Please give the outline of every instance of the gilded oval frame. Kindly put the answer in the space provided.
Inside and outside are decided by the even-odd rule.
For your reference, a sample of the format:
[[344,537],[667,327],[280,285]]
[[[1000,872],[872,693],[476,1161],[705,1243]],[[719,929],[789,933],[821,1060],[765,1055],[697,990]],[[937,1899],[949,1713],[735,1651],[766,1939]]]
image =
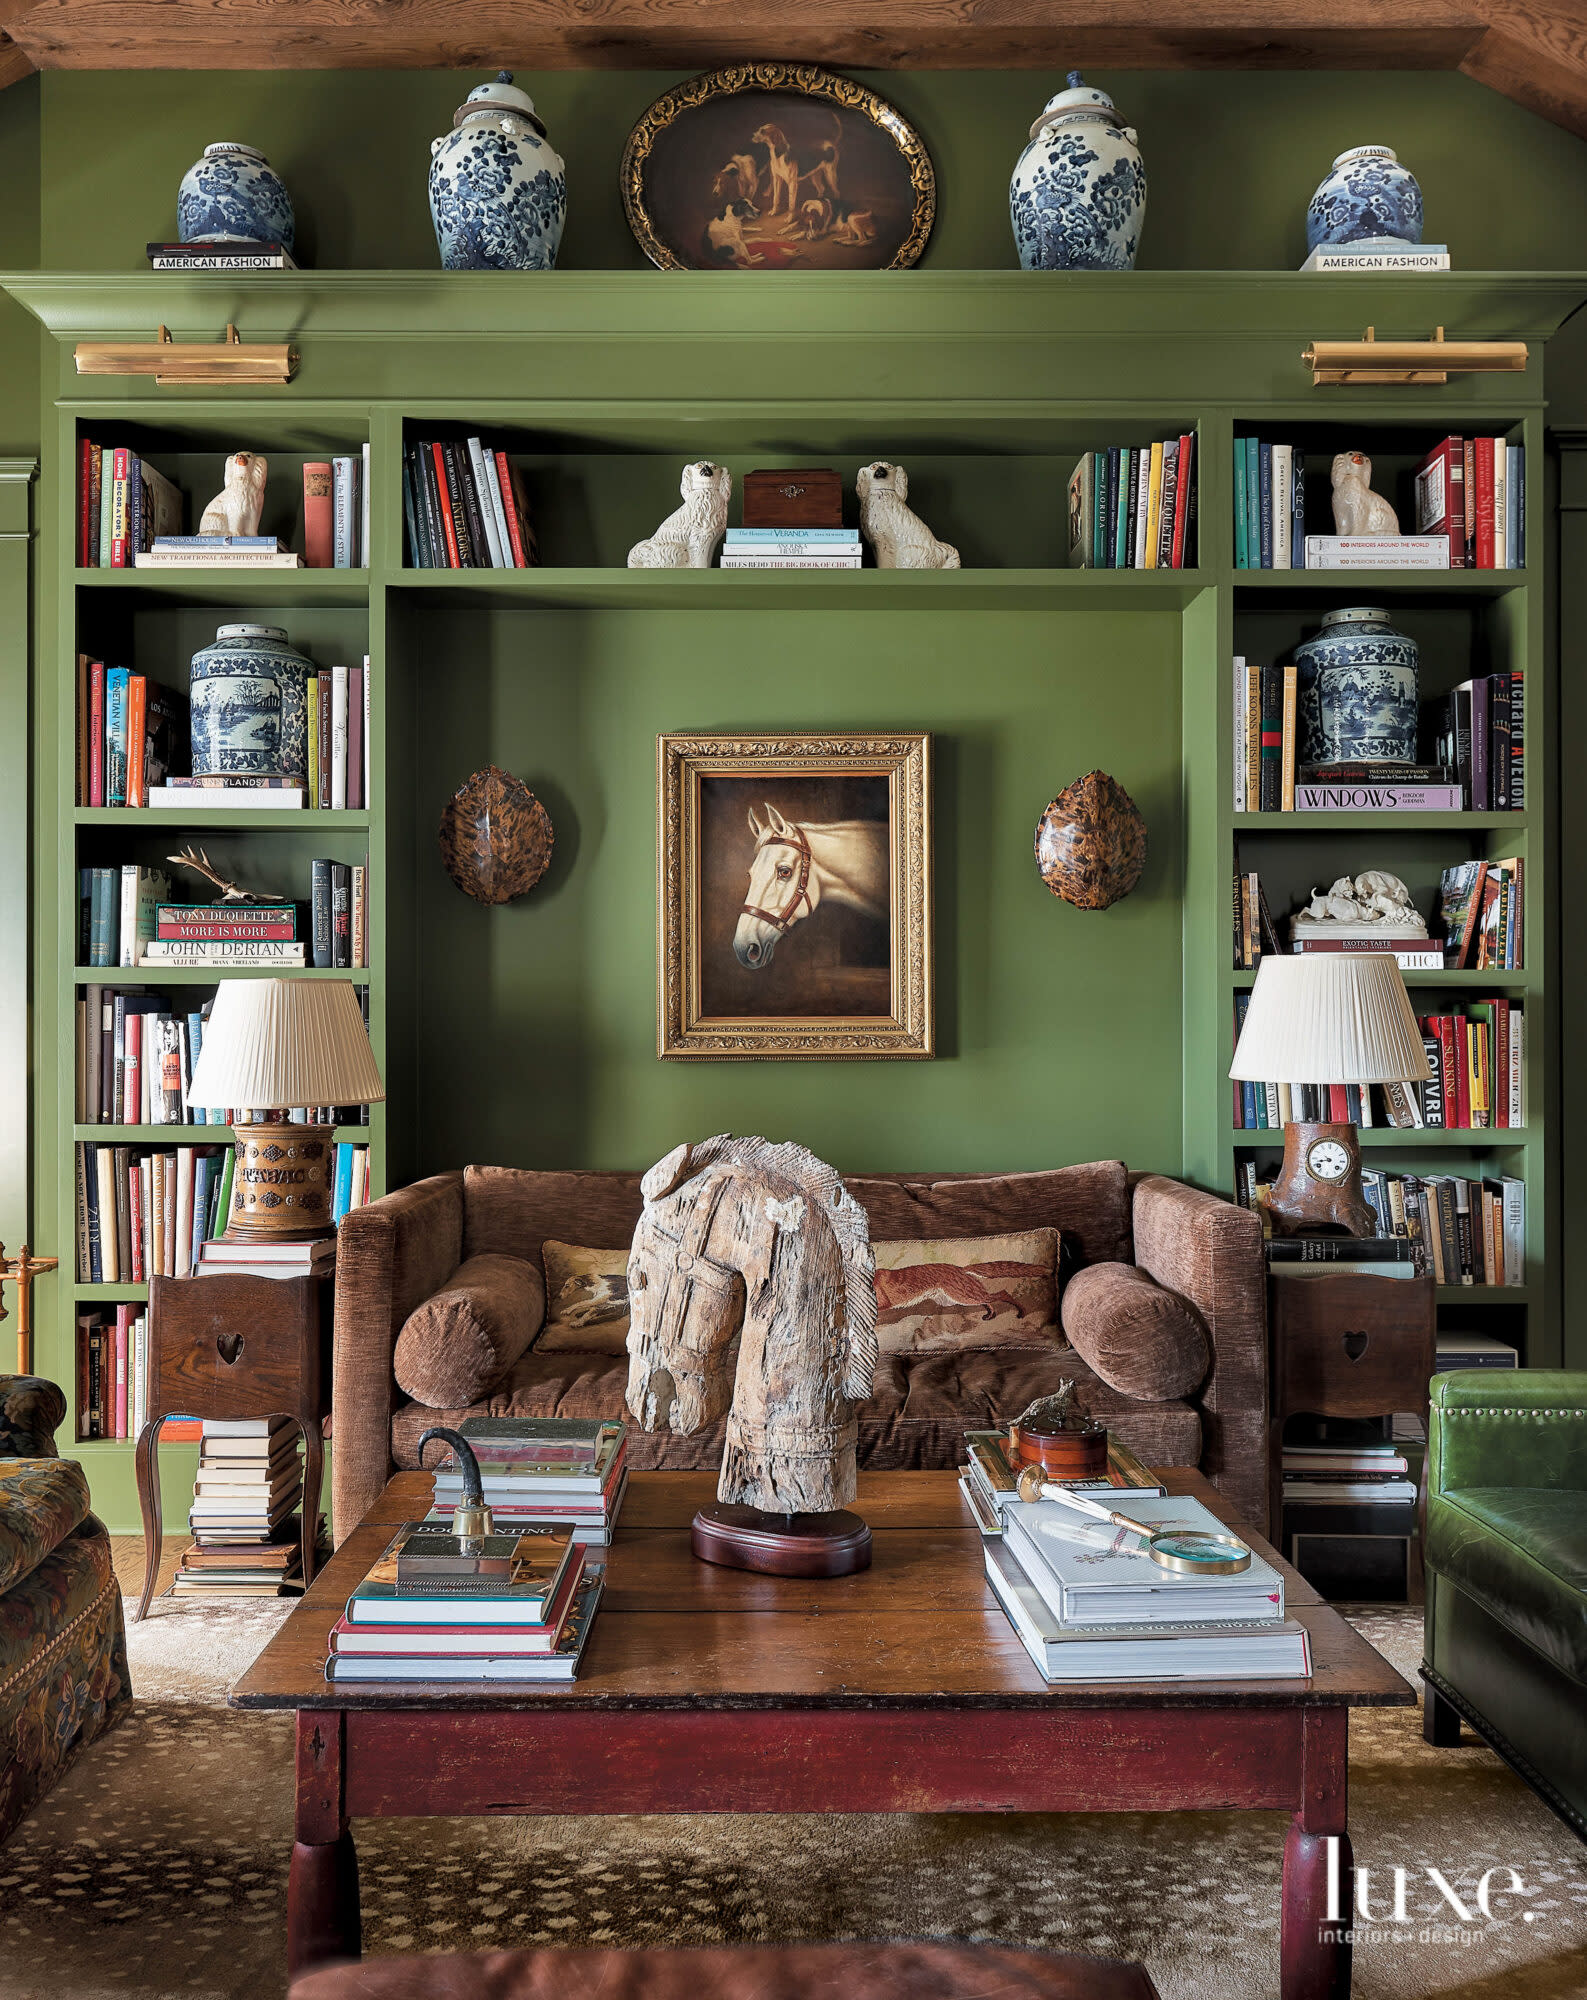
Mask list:
[[816,66],[769,62],[730,66],[698,76],[658,97],[630,131],[621,162],[620,183],[626,218],[636,240],[654,265],[663,270],[710,269],[718,266],[685,262],[658,233],[645,200],[644,177],[657,137],[686,114],[711,101],[756,91],[788,94],[821,100],[867,119],[891,140],[906,170],[913,197],[913,212],[905,238],[887,264],[863,268],[904,269],[918,263],[934,226],[936,207],[936,183],[933,165],[922,138],[895,107],[862,84]]

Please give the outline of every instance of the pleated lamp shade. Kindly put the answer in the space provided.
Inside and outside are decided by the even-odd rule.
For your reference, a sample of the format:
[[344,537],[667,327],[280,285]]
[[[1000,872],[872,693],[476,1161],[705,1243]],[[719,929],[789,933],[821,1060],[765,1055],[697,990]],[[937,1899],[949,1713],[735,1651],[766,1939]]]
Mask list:
[[1430,1073],[1422,1040],[1399,966],[1389,952],[1263,956],[1258,965],[1248,1010],[1229,1075],[1233,1079],[1289,1084],[1374,1084],[1427,1081]]
[[366,1104],[384,1101],[385,1094],[354,986],[349,981],[272,978],[221,982],[188,1090],[189,1103],[200,1106],[280,1110],[309,1106]]

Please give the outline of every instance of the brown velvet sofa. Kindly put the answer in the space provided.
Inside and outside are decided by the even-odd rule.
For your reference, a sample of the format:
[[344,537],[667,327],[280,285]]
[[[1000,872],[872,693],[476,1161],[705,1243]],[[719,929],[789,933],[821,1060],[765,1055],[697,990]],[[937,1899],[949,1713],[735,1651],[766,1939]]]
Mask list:
[[[1265,1524],[1266,1339],[1264,1262],[1257,1216],[1162,1175],[1133,1176],[1117,1161],[1011,1175],[891,1175],[846,1177],[877,1239],[971,1237],[1051,1226],[1061,1231],[1060,1282],[1077,1268],[1104,1261],[1130,1262],[1199,1311],[1211,1338],[1212,1364],[1198,1391],[1181,1401],[1138,1402],[1105,1385],[1066,1345],[882,1356],[871,1401],[859,1411],[859,1462],[862,1468],[952,1468],[963,1461],[963,1432],[1006,1419],[1067,1376],[1077,1378],[1083,1402],[1149,1463],[1199,1465],[1253,1526]],[[333,1400],[333,1508],[338,1543],[357,1525],[395,1468],[415,1466],[417,1438],[432,1423],[456,1424],[470,1415],[621,1416],[627,1365],[621,1356],[527,1350],[488,1398],[469,1409],[436,1409],[408,1400],[393,1379],[393,1352],[403,1322],[467,1257],[494,1251],[537,1261],[545,1239],[616,1249],[627,1246],[642,1208],[638,1174],[471,1167],[423,1180],[349,1214],[341,1225],[337,1260]],[[721,1426],[689,1438],[630,1430],[629,1459],[634,1468],[701,1469],[719,1463]]]

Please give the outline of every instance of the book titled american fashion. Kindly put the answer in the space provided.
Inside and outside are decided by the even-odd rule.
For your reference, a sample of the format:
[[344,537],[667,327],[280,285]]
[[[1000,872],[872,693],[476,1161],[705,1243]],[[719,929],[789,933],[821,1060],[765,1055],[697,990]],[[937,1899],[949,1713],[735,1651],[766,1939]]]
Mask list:
[[[1280,1574],[1253,1552],[1247,1569],[1230,1575],[1175,1572],[1153,1561],[1138,1533],[1111,1524],[1094,1523],[1058,1502],[1043,1500],[1008,1513],[1006,1528],[1017,1559],[1059,1622],[1067,1625],[1165,1623],[1234,1618],[1264,1620],[1284,1617],[1284,1586]],[[1149,1527],[1224,1535],[1229,1532],[1218,1518],[1193,1498],[1129,1494],[1121,1509]]]
[[1057,1619],[1007,1543],[985,1542],[983,1552],[987,1580],[1039,1672],[1051,1683],[1104,1681],[1304,1678],[1311,1674],[1310,1640],[1304,1626],[1292,1620],[1199,1620],[1143,1629],[1119,1624],[1084,1627],[1065,1626]]

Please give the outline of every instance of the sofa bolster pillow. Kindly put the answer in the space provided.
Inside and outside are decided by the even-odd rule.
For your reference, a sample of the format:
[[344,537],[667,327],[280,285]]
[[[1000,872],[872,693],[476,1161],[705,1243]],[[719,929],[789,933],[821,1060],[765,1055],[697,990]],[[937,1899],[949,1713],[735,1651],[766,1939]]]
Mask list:
[[1073,1348],[1108,1386],[1137,1400],[1159,1402],[1186,1396],[1204,1380],[1212,1358],[1211,1342],[1201,1316],[1180,1296],[1159,1286],[1132,1264],[1104,1262],[1084,1267],[1069,1279],[1061,1299],[1062,1328]]
[[441,1290],[422,1302],[406,1319],[395,1345],[393,1373],[400,1388],[414,1400],[435,1409],[454,1410],[468,1407],[490,1393],[531,1344],[544,1318],[544,1285],[537,1265],[519,1257],[492,1253],[470,1257],[454,1271]]

